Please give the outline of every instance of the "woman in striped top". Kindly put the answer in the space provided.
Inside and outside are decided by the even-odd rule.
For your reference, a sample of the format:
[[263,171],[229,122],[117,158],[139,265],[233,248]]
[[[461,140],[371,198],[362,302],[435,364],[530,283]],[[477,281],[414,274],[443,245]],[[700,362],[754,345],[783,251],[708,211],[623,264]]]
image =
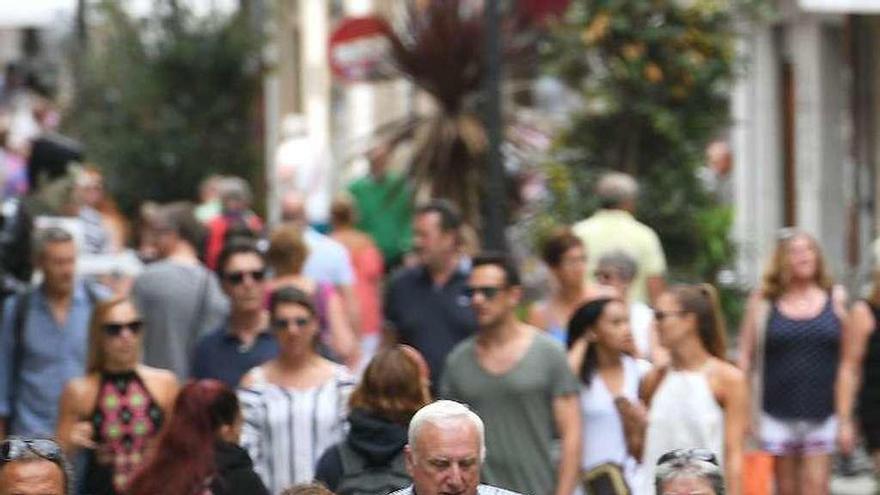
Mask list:
[[343,426],[347,412],[347,401],[355,381],[345,368],[322,357],[316,352],[316,340],[318,325],[315,307],[308,295],[293,287],[284,287],[273,292],[270,298],[271,325],[279,341],[280,353],[277,358],[251,370],[242,380],[239,398],[242,404],[245,422],[242,434],[242,443],[253,459],[256,470],[273,495],[292,485],[313,480],[315,466],[322,453],[344,437]]

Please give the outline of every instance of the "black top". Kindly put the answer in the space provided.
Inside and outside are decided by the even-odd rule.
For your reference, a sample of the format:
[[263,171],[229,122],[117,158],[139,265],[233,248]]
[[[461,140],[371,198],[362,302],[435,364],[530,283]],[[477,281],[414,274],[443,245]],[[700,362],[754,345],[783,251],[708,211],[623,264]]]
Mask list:
[[[351,450],[362,456],[368,466],[387,466],[404,448],[408,440],[406,427],[356,409],[349,416],[350,431],[344,441]],[[343,463],[338,444],[330,448],[322,455],[317,464],[315,476],[316,480],[325,484],[332,492],[336,490],[344,474]]]
[[782,314],[774,303],[767,325],[765,355],[763,410],[777,418],[819,420],[829,417],[834,412],[834,388],[839,358],[841,324],[833,308],[832,297],[829,293],[826,304],[817,316],[807,319],[791,319]]
[[458,269],[444,286],[435,286],[430,275],[424,266],[399,269],[389,283],[385,296],[384,306],[385,318],[392,327],[401,343],[411,345],[422,353],[430,367],[432,385],[438,383],[446,357],[455,345],[476,331],[477,323],[469,300],[464,294],[468,276],[467,270]]
[[862,422],[868,424],[875,424],[880,423],[880,332],[878,332],[878,322],[880,322],[880,309],[866,301],[872,312],[875,320],[874,328],[869,337],[863,363],[863,371],[861,387],[858,398],[858,414]]
[[215,463],[217,472],[210,486],[212,495],[269,495],[268,491],[259,477],[254,471],[253,464],[246,451],[237,445],[230,443],[217,441],[215,451]]

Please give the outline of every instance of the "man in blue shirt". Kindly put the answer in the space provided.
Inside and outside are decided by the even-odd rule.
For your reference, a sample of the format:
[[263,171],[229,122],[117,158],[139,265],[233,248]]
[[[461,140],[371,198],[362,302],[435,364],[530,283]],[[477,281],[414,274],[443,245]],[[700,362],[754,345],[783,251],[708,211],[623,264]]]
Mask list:
[[55,430],[59,397],[66,382],[84,373],[88,343],[88,329],[95,298],[93,290],[75,276],[76,246],[69,232],[53,226],[37,233],[34,249],[36,265],[44,274],[44,281],[24,294],[9,298],[5,303],[0,331],[0,439],[7,434],[23,436],[51,436]]
[[195,347],[192,360],[192,378],[211,378],[220,380],[235,388],[242,377],[249,369],[277,356],[278,344],[273,334],[268,331],[268,314],[264,308],[266,263],[263,255],[252,241],[240,239],[231,241],[225,246],[218,259],[218,273],[222,287],[230,301],[230,314],[227,322],[221,328],[199,340]]

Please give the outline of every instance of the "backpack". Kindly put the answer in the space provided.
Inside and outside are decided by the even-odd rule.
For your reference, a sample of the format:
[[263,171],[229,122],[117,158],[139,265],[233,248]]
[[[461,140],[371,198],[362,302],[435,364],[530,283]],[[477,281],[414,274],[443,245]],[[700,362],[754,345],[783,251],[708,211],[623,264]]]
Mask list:
[[347,442],[341,442],[337,447],[341,460],[343,474],[335,491],[336,495],[387,495],[410,485],[412,481],[406,469],[404,458],[404,451],[402,450],[387,464],[379,466],[368,466],[364,458],[348,446]]

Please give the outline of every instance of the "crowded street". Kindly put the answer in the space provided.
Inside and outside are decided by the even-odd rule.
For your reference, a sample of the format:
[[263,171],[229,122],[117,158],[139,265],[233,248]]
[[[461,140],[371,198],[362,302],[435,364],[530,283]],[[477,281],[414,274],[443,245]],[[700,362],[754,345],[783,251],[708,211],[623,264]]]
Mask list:
[[880,68],[880,0],[124,0],[46,0],[0,4],[0,495],[872,495],[880,492]]

